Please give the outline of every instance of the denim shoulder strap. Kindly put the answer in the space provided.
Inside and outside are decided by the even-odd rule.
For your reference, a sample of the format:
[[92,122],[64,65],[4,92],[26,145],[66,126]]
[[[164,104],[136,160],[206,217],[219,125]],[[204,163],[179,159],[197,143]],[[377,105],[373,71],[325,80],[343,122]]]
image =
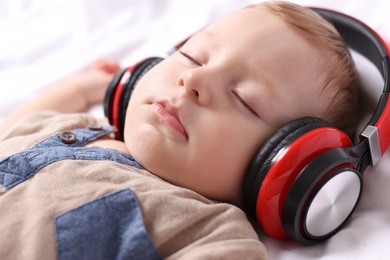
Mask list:
[[83,160],[109,160],[133,166],[140,169],[144,168],[139,164],[128,154],[111,149],[106,149],[98,147],[81,147],[89,142],[98,138],[108,133],[113,132],[115,128],[111,126],[104,126],[100,127],[94,126],[93,127],[83,128],[58,133],[44,140],[31,148],[16,154],[10,156],[0,161],[0,184],[8,189],[26,180],[35,174],[44,167],[54,162],[66,159]]

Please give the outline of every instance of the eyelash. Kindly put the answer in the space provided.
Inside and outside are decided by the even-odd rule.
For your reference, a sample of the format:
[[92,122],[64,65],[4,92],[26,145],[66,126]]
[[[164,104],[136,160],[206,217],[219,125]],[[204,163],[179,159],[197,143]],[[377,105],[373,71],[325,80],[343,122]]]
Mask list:
[[193,63],[199,66],[202,66],[202,64],[186,53],[181,50],[179,50],[179,53],[183,56],[189,60]]
[[245,102],[234,90],[233,93],[233,94],[236,99],[252,114],[257,118],[259,118],[259,116],[254,109]]

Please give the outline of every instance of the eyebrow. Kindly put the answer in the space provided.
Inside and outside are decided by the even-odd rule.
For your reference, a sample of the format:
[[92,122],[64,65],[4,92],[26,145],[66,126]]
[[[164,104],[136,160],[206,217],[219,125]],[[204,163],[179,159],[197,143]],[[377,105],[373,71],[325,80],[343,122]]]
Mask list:
[[209,44],[207,45],[212,45],[213,48],[217,48],[221,46],[223,44],[216,42],[215,37],[212,31],[209,30],[208,27],[206,27],[195,34],[199,37],[199,35],[203,38],[202,41],[205,41]]
[[273,81],[268,74],[263,71],[259,69],[254,71],[260,80],[267,88],[274,89],[275,85]]

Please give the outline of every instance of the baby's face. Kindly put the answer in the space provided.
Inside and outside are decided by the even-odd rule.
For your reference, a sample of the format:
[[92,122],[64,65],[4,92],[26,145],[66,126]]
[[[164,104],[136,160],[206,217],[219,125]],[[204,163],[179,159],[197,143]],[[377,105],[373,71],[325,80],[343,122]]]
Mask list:
[[321,53],[297,32],[293,30],[276,16],[263,9],[251,8],[241,10],[220,19],[194,36],[178,51],[157,65],[140,80],[133,94],[128,108],[125,126],[125,142],[132,156],[147,169],[163,179],[176,185],[191,189],[209,198],[241,205],[243,180],[247,166],[256,151],[265,139],[280,125],[298,117],[310,115],[319,116],[328,100],[322,91],[319,60]]

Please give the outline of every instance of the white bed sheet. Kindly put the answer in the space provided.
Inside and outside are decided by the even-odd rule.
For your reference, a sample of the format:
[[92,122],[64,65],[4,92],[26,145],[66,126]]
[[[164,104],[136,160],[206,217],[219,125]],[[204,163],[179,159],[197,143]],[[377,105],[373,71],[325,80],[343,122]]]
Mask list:
[[[141,58],[153,55],[163,55],[177,42],[221,15],[251,3],[260,2],[251,0],[221,0],[199,1],[165,0],[73,0],[1,0],[0,5],[0,119],[15,107],[31,97],[52,83],[72,73],[85,68],[98,58],[107,57],[118,59],[123,66],[129,65]],[[362,200],[351,220],[341,231],[324,243],[308,247],[289,241],[280,241],[260,236],[268,249],[269,259],[386,259],[390,240],[390,156],[387,152],[377,167],[368,169],[364,176],[364,188]],[[386,41],[390,41],[390,17],[386,0],[356,0],[352,1],[326,0],[293,0],[292,2],[312,6],[328,7],[355,16],[378,31]],[[92,112],[103,116],[102,107],[98,107]]]

